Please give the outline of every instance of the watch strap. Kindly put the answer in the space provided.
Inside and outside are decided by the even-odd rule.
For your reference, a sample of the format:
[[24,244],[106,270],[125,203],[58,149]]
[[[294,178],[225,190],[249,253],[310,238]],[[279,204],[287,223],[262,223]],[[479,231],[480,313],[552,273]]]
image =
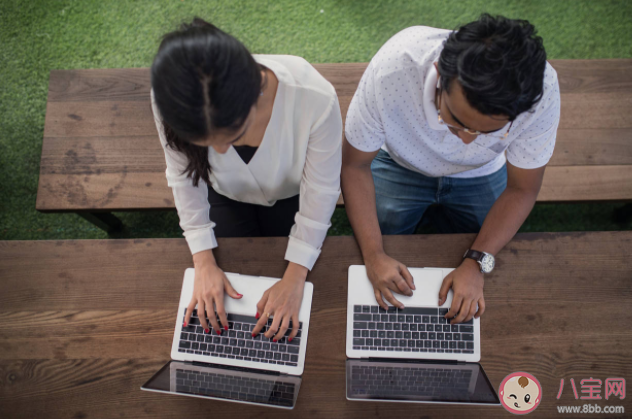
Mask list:
[[465,253],[463,257],[464,258],[469,258],[473,259],[478,262],[482,262],[481,261],[485,253],[477,251],[476,250],[468,249]]

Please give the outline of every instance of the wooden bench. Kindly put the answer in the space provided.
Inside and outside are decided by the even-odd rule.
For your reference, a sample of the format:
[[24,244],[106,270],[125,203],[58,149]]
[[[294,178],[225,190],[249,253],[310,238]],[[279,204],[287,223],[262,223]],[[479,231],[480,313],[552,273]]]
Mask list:
[[[345,398],[345,343],[348,265],[362,263],[361,255],[353,237],[328,237],[309,280],[315,284],[305,370],[296,408],[290,411],[144,392],[139,387],[168,361],[184,270],[191,265],[191,256],[184,239],[41,241],[0,241],[0,418],[46,418],[181,417],[248,418],[359,418],[377,417],[418,418],[510,418],[504,408],[436,405],[418,405],[402,403],[349,402]],[[487,277],[485,289],[487,308],[481,320],[481,363],[496,390],[507,374],[523,370],[536,376],[543,388],[543,398],[534,417],[559,418],[556,406],[581,405],[587,400],[575,400],[569,380],[573,377],[580,392],[580,380],[589,378],[632,377],[632,296],[630,292],[632,232],[603,232],[595,233],[519,233],[497,256],[497,269]],[[251,275],[282,276],[286,263],[283,258],[288,238],[221,239],[215,254],[222,269]],[[474,235],[385,236],[386,252],[409,266],[455,267],[460,261],[460,255],[470,245]],[[632,397],[588,401],[592,404],[625,406],[626,414],[632,410]],[[566,382],[560,400],[556,400],[561,378]]]
[[[123,69],[52,70],[50,78],[36,207],[41,212],[75,212],[105,229],[113,229],[120,225],[110,211],[153,210],[174,209],[173,195],[166,182],[164,154],[159,143],[150,105],[150,78],[148,68]],[[561,118],[556,148],[546,172],[538,202],[631,201],[632,195],[632,59],[611,60],[550,60],[559,75],[562,100]],[[337,89],[344,118],[366,63],[350,64],[320,64],[314,65]]]

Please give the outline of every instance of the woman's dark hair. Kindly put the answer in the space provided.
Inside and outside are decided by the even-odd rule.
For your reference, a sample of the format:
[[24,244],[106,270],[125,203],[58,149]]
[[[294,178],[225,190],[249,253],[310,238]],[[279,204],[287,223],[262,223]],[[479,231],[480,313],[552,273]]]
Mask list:
[[210,164],[208,158],[208,147],[196,146],[190,142],[204,140],[216,129],[237,130],[245,121],[261,90],[261,69],[245,46],[235,38],[196,16],[191,23],[183,23],[178,30],[168,33],[163,37],[151,68],[151,82],[156,104],[161,114],[168,146],[188,156],[188,165],[184,171],[192,180],[196,187],[200,178],[210,185]]
[[512,20],[501,16],[493,17],[488,14],[482,14],[478,20],[465,25],[450,34],[440,55],[438,64],[442,88],[449,93],[450,86],[453,80],[458,80],[470,105],[485,115],[507,115],[511,122],[520,114],[531,109],[542,97],[544,75],[546,63],[546,54],[541,37],[537,36],[534,26],[525,20]]

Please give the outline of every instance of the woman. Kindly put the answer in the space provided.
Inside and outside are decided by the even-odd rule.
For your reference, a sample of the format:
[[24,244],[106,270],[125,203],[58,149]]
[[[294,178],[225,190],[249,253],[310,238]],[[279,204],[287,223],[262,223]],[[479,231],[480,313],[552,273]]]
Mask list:
[[[196,305],[202,314],[206,309],[212,328],[221,335],[221,328],[229,329],[223,302],[224,290],[231,298],[241,298],[216,263],[212,249],[217,247],[216,236],[290,236],[285,258],[289,263],[281,281],[266,291],[256,308],[257,325],[253,332],[254,337],[273,315],[273,322],[264,336],[278,340],[284,336],[291,320],[294,327],[288,339],[295,337],[298,331],[298,318],[307,272],[311,270],[320,252],[340,191],[342,119],[334,87],[301,57],[252,55],[238,40],[198,17],[191,22],[164,36],[151,68],[152,108],[167,164],[166,177],[173,192],[181,226],[192,254],[195,271],[194,291],[185,316],[185,327]],[[206,333],[211,333],[208,323],[200,315],[200,322]]]

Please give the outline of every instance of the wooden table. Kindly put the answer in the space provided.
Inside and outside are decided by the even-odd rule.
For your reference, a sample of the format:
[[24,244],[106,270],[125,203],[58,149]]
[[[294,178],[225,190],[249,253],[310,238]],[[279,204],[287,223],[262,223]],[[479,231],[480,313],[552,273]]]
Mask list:
[[[293,417],[352,418],[382,417],[511,418],[503,408],[349,402],[345,397],[345,320],[348,265],[363,263],[353,237],[329,237],[310,278],[315,287],[305,372],[296,410],[289,411],[145,392],[138,388],[168,360],[183,271],[192,264],[189,251],[183,239],[75,241],[0,241],[0,418],[110,418],[114,417],[183,418]],[[487,311],[481,320],[482,363],[495,389],[509,372],[526,371],[535,375],[544,388],[542,405],[528,417],[560,417],[555,406],[584,404],[572,396],[569,379],[616,377],[632,378],[632,232],[519,234],[498,256],[497,268],[486,280]],[[286,238],[222,239],[216,254],[222,269],[254,275],[282,276]],[[409,266],[457,266],[461,255],[473,239],[472,235],[417,235],[385,237],[386,252]],[[629,418],[632,406],[630,395],[624,400],[600,400],[597,405],[623,405]],[[567,382],[561,400],[556,400],[561,377]]]

